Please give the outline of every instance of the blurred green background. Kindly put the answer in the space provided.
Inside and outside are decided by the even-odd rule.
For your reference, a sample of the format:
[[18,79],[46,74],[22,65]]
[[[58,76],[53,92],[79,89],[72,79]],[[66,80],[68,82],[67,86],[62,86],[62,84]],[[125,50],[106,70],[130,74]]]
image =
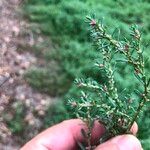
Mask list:
[[[92,67],[99,55],[98,51],[96,51],[92,45],[89,34],[89,30],[88,26],[85,22],[85,16],[91,13],[95,13],[97,18],[104,19],[104,22],[108,27],[109,32],[112,33],[116,27],[121,29],[122,36],[129,36],[129,29],[130,25],[135,24],[139,25],[142,29],[143,35],[143,43],[146,43],[150,41],[150,4],[149,0],[75,0],[28,0],[23,7],[25,18],[32,24],[37,24],[37,28],[32,27],[32,32],[36,32],[38,27],[39,34],[49,38],[45,40],[43,45],[34,46],[33,51],[36,55],[46,61],[46,65],[41,67],[38,66],[30,69],[26,74],[25,78],[32,87],[40,92],[48,94],[53,97],[59,97],[60,100],[54,105],[49,108],[43,120],[43,128],[47,127],[70,117],[68,114],[66,103],[67,98],[75,96],[78,92],[73,82],[75,78],[82,77],[86,78],[91,77],[98,81],[102,80],[100,72]],[[150,107],[147,107],[142,117],[138,120],[139,130],[138,137],[140,138],[145,150],[150,149]],[[127,88],[128,92],[132,92],[138,86],[137,83],[129,73],[129,68],[121,65],[121,75],[117,75],[118,82],[117,85],[120,89]],[[145,52],[146,57],[150,55],[150,50],[146,47]],[[50,39],[51,43],[51,47],[46,47],[47,43]],[[150,68],[149,62],[146,67],[148,73]],[[12,124],[10,124],[12,128],[16,127]],[[44,47],[45,51],[41,51]]]

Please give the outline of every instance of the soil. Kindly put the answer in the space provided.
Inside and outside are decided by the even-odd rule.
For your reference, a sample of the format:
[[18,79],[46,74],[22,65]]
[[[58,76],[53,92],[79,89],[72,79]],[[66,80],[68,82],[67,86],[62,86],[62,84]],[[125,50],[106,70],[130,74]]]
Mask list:
[[[22,145],[20,138],[26,136],[26,141],[38,133],[42,125],[42,121],[40,118],[45,115],[46,110],[47,110],[49,105],[55,100],[49,96],[45,94],[40,93],[32,89],[28,84],[23,77],[26,71],[31,67],[35,65],[39,62],[38,58],[31,52],[30,48],[37,42],[43,41],[43,38],[39,36],[38,39],[34,40],[33,35],[29,28],[30,25],[25,20],[22,16],[21,12],[22,0],[0,0],[0,60],[0,150],[14,150],[18,149]],[[9,129],[8,124],[13,118],[15,108],[16,109],[21,106],[26,109],[23,116],[23,122],[25,126],[29,126],[23,134],[25,135],[14,135],[13,132]],[[22,45],[26,47],[26,49],[21,49],[20,45]]]

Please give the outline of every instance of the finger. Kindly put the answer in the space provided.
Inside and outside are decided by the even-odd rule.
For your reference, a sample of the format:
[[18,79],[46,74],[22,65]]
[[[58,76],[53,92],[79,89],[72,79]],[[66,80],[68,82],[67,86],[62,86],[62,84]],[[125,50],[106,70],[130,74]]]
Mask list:
[[133,135],[137,135],[136,134],[138,130],[138,126],[136,122],[134,122],[130,130]]
[[135,136],[131,135],[121,135],[123,136],[118,136],[98,146],[95,150],[142,150],[142,149],[141,145],[139,141]]
[[[81,133],[81,129],[84,129],[86,132],[87,130],[85,123],[78,119],[73,119],[71,120],[65,121],[46,130],[37,136],[32,140],[25,145],[21,150],[43,150],[65,150],[76,149],[77,147],[77,141],[84,142],[85,140],[85,139]],[[104,130],[105,130],[103,126],[97,122],[96,122],[92,131],[92,139],[93,141],[97,141],[101,136],[104,132]]]
[[92,132],[91,137],[91,144],[93,145],[97,145],[99,142],[100,137],[105,133],[105,129],[104,126],[97,121],[95,121],[93,126],[92,130],[91,134]]

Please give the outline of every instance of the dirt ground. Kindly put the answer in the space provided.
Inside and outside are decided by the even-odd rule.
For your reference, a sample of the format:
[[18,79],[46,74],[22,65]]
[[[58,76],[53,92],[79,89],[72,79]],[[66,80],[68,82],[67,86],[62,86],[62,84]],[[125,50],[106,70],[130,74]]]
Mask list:
[[[24,124],[30,127],[30,130],[27,130],[26,133],[29,139],[38,133],[38,129],[40,128],[42,124],[39,118],[45,115],[45,112],[53,100],[54,99],[47,95],[39,93],[33,90],[26,82],[23,77],[24,73],[32,66],[35,65],[38,61],[34,54],[30,52],[30,49],[24,50],[20,50],[20,44],[29,45],[28,48],[33,45],[38,41],[34,41],[32,34],[28,29],[28,24],[23,18],[21,12],[22,0],[0,0],[0,150],[14,150],[19,149],[20,143],[18,142],[19,136],[14,135],[7,125],[6,120],[10,122],[13,118],[13,110],[21,103],[26,109],[24,118]],[[24,32],[27,33],[26,36],[22,36]],[[36,111],[36,116],[32,113]],[[39,37],[39,41],[43,38]]]

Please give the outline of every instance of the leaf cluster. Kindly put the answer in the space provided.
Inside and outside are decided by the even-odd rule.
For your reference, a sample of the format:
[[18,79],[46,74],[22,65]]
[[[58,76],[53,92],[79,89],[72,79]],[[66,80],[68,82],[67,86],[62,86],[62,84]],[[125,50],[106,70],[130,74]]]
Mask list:
[[[102,21],[98,21],[93,17],[87,16],[87,21],[90,25],[91,36],[97,49],[101,53],[102,59],[94,65],[100,69],[102,74],[107,78],[103,85],[91,79],[89,80],[80,79],[76,79],[75,83],[76,83],[78,87],[82,88],[81,93],[81,97],[75,100],[69,100],[70,105],[73,109],[76,115],[87,123],[89,129],[92,128],[93,122],[97,120],[106,126],[107,134],[107,138],[109,138],[120,134],[129,133],[131,128],[133,124],[137,119],[144,106],[146,106],[150,99],[150,91],[149,87],[150,83],[150,77],[146,76],[145,69],[145,60],[143,54],[143,50],[141,44],[141,33],[136,25],[131,26],[130,30],[130,34],[131,38],[127,39],[128,38],[120,38],[120,32],[118,29],[117,35],[117,39],[113,38],[113,33],[112,35],[108,33],[107,29],[104,25]],[[120,91],[116,85],[116,82],[114,76],[117,71],[116,67],[118,62],[122,62],[132,67],[130,74],[134,74],[135,77],[139,82],[142,89],[141,91],[135,88],[135,92],[133,92],[137,94],[137,99],[133,99],[137,103],[136,107],[132,102],[132,98],[131,93],[127,93],[123,90],[124,96],[122,96],[122,93],[117,92]],[[120,59],[116,59],[119,53]]]

